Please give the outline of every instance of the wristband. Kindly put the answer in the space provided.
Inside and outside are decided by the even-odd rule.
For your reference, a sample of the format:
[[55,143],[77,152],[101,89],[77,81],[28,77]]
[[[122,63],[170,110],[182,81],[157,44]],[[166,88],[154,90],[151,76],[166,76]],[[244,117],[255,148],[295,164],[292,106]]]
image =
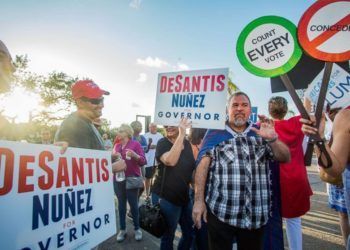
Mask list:
[[206,151],[204,155],[201,157],[207,157],[211,159],[213,158],[211,151]]
[[264,140],[268,143],[272,143],[276,141],[277,141],[278,137],[277,135],[276,137],[275,137],[271,139],[266,139]]
[[[316,144],[320,151],[320,154],[318,158],[318,165],[324,168],[328,168],[332,167],[332,160],[326,149],[325,144],[324,138],[322,139],[321,137],[321,140],[316,142]],[[323,153],[326,159],[326,165],[322,159],[322,155]]]

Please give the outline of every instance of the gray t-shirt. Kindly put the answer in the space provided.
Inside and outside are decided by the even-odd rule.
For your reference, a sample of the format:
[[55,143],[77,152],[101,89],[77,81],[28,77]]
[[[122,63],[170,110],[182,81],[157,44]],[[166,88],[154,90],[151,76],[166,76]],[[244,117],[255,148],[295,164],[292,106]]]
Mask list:
[[80,148],[101,150],[105,150],[103,140],[100,134],[91,121],[79,115],[75,112],[68,116],[62,123],[55,136],[55,141],[65,141],[69,143],[69,147],[75,147]]

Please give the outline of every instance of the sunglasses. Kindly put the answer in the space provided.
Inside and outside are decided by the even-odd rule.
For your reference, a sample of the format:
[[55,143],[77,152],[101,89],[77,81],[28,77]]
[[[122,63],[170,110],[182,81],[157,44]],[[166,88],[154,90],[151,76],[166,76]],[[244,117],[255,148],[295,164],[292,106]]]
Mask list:
[[87,97],[82,97],[81,100],[85,101],[83,102],[88,102],[94,105],[98,105],[104,102],[104,98],[95,99],[85,98]]
[[169,128],[173,128],[177,126],[163,126],[165,130],[166,129]]

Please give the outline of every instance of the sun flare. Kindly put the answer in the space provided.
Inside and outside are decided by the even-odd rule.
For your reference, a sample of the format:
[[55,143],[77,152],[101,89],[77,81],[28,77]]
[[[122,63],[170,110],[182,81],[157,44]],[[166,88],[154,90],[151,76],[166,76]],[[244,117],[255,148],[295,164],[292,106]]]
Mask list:
[[10,94],[2,97],[0,101],[0,111],[4,111],[1,113],[6,116],[9,120],[13,120],[17,123],[22,122],[28,122],[30,118],[30,113],[36,113],[39,111],[40,107],[39,103],[39,99],[37,95],[17,88],[13,90]]

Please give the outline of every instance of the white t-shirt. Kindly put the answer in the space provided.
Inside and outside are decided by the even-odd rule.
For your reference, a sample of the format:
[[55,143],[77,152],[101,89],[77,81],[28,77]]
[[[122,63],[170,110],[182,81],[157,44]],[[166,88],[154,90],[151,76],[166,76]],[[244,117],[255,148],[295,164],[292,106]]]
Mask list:
[[[151,146],[152,145],[156,146],[158,142],[161,138],[163,138],[162,134],[161,134],[157,132],[156,134],[153,134],[149,132],[143,135],[146,139],[148,145],[149,141],[149,138],[153,139],[152,140]],[[147,162],[146,168],[147,167],[154,166],[155,164],[155,153],[156,149],[151,149],[145,154]]]

